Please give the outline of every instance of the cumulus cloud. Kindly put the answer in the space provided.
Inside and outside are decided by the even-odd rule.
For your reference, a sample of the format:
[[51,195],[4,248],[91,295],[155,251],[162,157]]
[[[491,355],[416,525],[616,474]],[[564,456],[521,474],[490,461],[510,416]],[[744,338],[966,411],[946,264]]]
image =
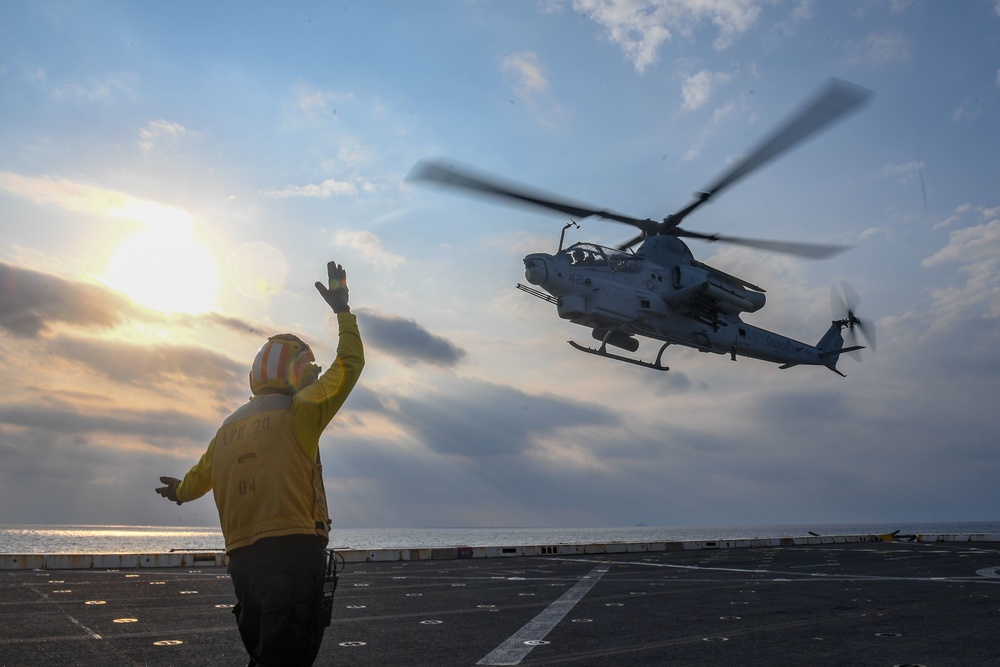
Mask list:
[[585,14],[605,29],[610,40],[619,46],[638,71],[642,72],[658,60],[658,52],[663,43],[671,39],[674,31],[690,39],[699,23],[710,22],[720,30],[714,45],[716,49],[725,49],[756,23],[761,11],[759,4],[753,0],[574,0],[573,8]]
[[364,332],[365,342],[387,354],[407,363],[418,362],[439,366],[454,366],[466,358],[466,352],[446,338],[432,334],[414,320],[401,318],[369,309],[359,309],[358,313],[364,320]]

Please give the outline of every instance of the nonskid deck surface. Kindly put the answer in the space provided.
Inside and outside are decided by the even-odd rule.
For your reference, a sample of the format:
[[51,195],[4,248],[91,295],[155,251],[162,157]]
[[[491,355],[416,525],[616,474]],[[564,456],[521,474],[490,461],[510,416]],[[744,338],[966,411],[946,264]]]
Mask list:
[[[571,557],[560,556],[363,563],[348,564],[336,593],[333,625],[329,628],[316,665],[839,665],[996,665],[1000,660],[1000,543],[911,543],[895,542],[642,553]],[[118,570],[0,571],[0,665],[246,665],[231,609],[235,600],[224,568]]]

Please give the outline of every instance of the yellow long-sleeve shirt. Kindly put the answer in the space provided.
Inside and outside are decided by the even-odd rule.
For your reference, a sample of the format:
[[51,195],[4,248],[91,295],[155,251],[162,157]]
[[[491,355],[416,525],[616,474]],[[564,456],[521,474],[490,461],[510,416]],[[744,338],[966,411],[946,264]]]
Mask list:
[[338,314],[339,340],[336,359],[328,370],[313,383],[292,396],[276,395],[256,396],[229,417],[220,429],[197,464],[187,473],[177,489],[177,499],[184,502],[198,498],[213,490],[228,551],[251,544],[259,538],[295,534],[316,534],[325,538],[328,534],[329,522],[319,454],[319,440],[323,431],[339,410],[356,383],[364,366],[364,351],[355,315],[346,312]]

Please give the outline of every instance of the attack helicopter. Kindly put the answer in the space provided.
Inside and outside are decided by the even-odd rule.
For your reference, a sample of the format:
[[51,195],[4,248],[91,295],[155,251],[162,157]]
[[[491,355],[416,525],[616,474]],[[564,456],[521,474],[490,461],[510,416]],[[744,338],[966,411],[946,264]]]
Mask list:
[[[856,315],[858,296],[847,284],[831,293],[836,317],[815,346],[743,322],[741,314],[761,311],[766,301],[764,288],[696,260],[683,238],[726,243],[810,258],[827,258],[849,249],[844,246],[764,240],[703,233],[682,228],[680,222],[731,185],[863,104],[872,94],[867,88],[833,78],[818,94],[683,208],[659,221],[636,218],[555,196],[444,160],[422,160],[415,165],[406,180],[433,183],[572,216],[563,228],[556,254],[532,253],[524,257],[525,279],[531,286],[518,283],[516,288],[556,306],[558,317],[591,329],[600,346],[594,349],[568,340],[576,350],[661,371],[670,370],[661,362],[669,345],[682,345],[707,353],[728,354],[733,361],[742,356],[779,364],[781,369],[804,365],[821,365],[843,376],[836,366],[841,355],[865,348],[854,339],[856,330],[874,348],[874,328]],[[616,248],[581,241],[564,248],[566,231],[581,219],[593,216],[636,227],[639,234]],[[635,353],[640,345],[639,336],[662,342],[654,361],[650,362],[609,351],[609,346]],[[844,347],[845,329],[851,344]]]

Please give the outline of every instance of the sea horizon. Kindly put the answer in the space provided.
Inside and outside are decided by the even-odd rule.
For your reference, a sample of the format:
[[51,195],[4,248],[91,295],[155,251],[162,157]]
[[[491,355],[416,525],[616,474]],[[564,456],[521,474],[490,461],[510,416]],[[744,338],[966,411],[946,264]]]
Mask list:
[[[881,522],[736,525],[728,526],[663,526],[641,525],[614,527],[495,527],[359,528],[332,528],[329,546],[334,549],[359,549],[482,546],[502,547],[510,546],[606,543],[619,543],[795,537],[811,534],[830,535],[886,534],[896,532],[901,535],[932,534],[1000,534],[1000,521],[910,522]],[[225,547],[219,527],[92,524],[0,524],[0,553],[15,554],[50,553],[153,553],[190,550],[221,550]]]

